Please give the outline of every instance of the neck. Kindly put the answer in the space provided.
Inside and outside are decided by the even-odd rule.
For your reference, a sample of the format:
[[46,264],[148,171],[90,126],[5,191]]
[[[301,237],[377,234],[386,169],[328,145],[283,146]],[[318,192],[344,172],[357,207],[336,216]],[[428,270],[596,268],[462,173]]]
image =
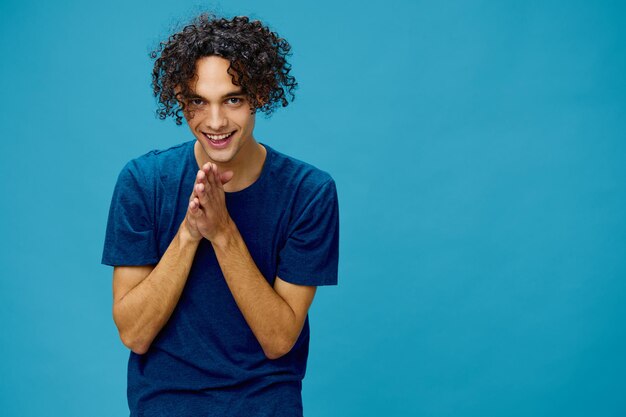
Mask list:
[[233,192],[243,190],[255,182],[259,177],[263,167],[266,156],[266,149],[251,137],[231,161],[225,162],[219,162],[211,160],[197,140],[194,145],[194,153],[198,167],[202,167],[206,162],[211,162],[217,165],[219,172],[232,171],[234,175],[232,179],[224,185],[225,192]]

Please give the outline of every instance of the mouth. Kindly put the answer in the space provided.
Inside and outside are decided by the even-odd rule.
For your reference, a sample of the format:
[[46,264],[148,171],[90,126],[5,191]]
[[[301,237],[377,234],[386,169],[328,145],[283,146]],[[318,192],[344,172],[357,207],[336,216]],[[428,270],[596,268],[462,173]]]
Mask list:
[[202,132],[203,134],[214,147],[221,148],[225,147],[230,141],[236,132],[237,131],[231,131],[233,132],[222,134],[209,134],[205,132]]

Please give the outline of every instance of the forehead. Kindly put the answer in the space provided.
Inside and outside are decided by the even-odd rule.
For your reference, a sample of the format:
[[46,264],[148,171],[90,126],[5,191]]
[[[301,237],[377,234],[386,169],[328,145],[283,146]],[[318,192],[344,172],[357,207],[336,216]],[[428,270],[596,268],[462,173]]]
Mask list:
[[190,86],[195,93],[205,97],[221,97],[227,94],[241,90],[241,87],[233,84],[231,75],[227,72],[230,65],[230,61],[224,58],[217,56],[200,57],[196,62],[196,76]]

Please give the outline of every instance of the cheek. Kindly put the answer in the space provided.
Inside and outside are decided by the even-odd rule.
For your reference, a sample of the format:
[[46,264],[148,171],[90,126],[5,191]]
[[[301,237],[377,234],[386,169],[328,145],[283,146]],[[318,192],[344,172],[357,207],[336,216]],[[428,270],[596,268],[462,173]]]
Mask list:
[[255,125],[255,117],[248,114],[246,114],[246,116],[243,123],[244,123],[247,129],[248,130],[252,130]]
[[184,119],[187,123],[189,126],[193,125],[193,120],[188,113],[184,113]]
[[198,124],[198,118],[192,113],[188,112],[184,112],[183,115],[189,127],[192,129]]
[[237,124],[243,128],[249,129],[254,126],[255,122],[255,115],[250,113],[250,107],[246,106],[238,109],[236,113],[232,115],[233,119]]

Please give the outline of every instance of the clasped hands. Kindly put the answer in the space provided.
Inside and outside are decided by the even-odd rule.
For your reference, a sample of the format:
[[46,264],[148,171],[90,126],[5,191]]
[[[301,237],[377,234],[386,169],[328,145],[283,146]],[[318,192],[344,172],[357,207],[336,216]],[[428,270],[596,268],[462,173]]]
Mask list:
[[214,163],[207,162],[197,174],[193,190],[190,197],[185,222],[189,233],[194,240],[201,240],[203,237],[213,242],[229,230],[232,225],[232,221],[226,207],[224,190],[223,185],[232,179],[233,175],[233,171],[227,171],[222,174],[218,173],[217,167]]

